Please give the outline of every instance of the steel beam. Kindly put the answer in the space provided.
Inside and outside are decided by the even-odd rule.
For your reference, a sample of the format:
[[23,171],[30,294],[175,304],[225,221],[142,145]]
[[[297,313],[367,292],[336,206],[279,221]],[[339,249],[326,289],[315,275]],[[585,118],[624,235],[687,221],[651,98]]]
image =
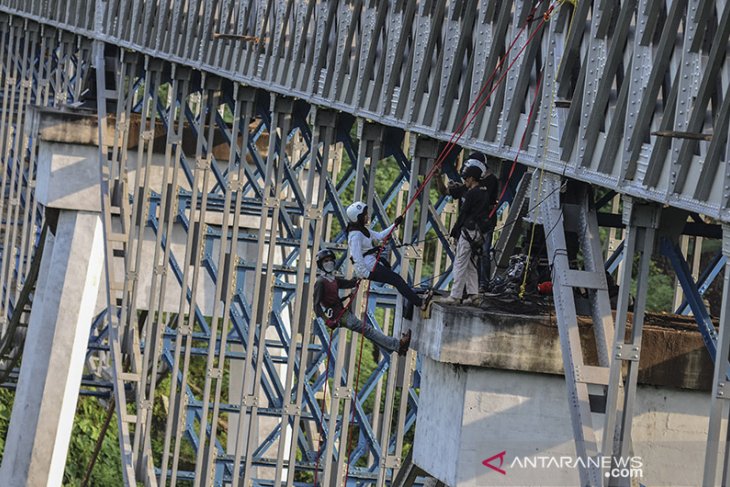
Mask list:
[[[627,264],[621,276],[613,347],[611,352],[613,356],[609,378],[602,454],[612,457],[612,461],[629,458],[632,453],[631,432],[641,349],[641,342],[647,293],[649,265],[653,251],[655,232],[659,225],[660,208],[624,198],[623,205],[624,222],[627,227],[624,243],[624,260]],[[636,293],[634,298],[633,315],[629,337],[626,342],[631,283],[636,278]],[[615,478],[608,476],[608,485],[628,485],[629,478]],[[633,264],[636,256],[638,260],[638,272],[634,275]],[[627,367],[626,377],[623,371]]]
[[728,383],[727,372],[730,366],[728,359],[730,351],[730,328],[728,324],[730,317],[730,259],[730,229],[727,225],[723,225],[723,234],[722,252],[726,261],[725,266],[721,313],[713,380],[706,452],[703,481],[703,486],[708,487],[717,485],[720,478],[722,485],[726,484],[728,477],[728,466],[729,444],[728,439],[721,436],[722,431],[727,429],[728,419],[728,392],[725,387]]

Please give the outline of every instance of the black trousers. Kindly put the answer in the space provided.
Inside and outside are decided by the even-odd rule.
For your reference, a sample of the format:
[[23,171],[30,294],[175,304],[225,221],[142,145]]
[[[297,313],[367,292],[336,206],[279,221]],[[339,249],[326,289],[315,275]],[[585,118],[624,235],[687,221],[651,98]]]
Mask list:
[[423,301],[413,290],[401,276],[388,267],[380,263],[377,263],[374,269],[370,274],[368,278],[369,280],[394,286],[404,298],[405,298],[413,305],[420,307]]

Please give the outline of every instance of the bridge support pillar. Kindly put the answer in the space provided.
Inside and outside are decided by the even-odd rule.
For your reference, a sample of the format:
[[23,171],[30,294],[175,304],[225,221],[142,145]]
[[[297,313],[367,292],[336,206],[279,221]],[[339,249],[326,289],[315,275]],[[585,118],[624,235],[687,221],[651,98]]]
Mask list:
[[[46,217],[51,225],[44,247],[17,387],[0,475],[3,486],[18,487],[29,485],[61,486],[84,366],[92,319],[103,269],[104,245],[98,188],[98,155],[96,146],[82,140],[84,133],[92,133],[96,128],[83,123],[74,123],[58,112],[44,119],[50,123],[40,123],[37,198],[46,208]],[[75,138],[74,143],[68,143],[68,137]]]
[[100,216],[90,212],[60,211],[55,235],[47,236],[23,357],[0,476],[8,487],[31,485],[61,485],[79,392],[94,305],[101,276],[103,257],[103,240]]
[[[412,343],[422,362],[419,403],[412,458],[415,465],[450,487],[536,485],[597,485],[580,483],[579,467],[589,461],[576,449],[565,378],[559,327],[553,312],[525,302],[521,303],[486,300],[481,308],[434,303],[430,318],[414,320]],[[631,485],[701,485],[710,400],[708,392],[712,384],[713,364],[706,351],[701,333],[681,319],[675,323],[667,316],[648,315],[643,328],[644,339],[633,400],[632,451],[626,462],[613,462],[609,455],[600,457],[600,465],[611,465],[611,476],[629,479]],[[577,324],[586,362],[596,364],[599,356],[591,316],[579,316]],[[724,445],[724,431],[717,431],[715,438]]]

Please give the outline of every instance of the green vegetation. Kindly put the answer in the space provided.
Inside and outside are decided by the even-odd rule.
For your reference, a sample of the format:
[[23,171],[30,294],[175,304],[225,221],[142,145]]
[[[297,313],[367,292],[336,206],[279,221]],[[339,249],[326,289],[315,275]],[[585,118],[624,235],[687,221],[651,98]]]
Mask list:
[[[64,479],[64,485],[75,486],[81,485],[107,415],[107,405],[92,397],[80,397],[77,407]],[[115,413],[103,439],[99,455],[91,475],[89,485],[121,486],[120,452],[117,437],[117,422]],[[659,313],[671,311],[674,289],[673,274],[665,259],[655,259],[651,265],[647,309]],[[152,428],[156,433],[151,440],[154,462],[159,466],[161,462],[165,428],[169,413],[170,378],[169,371],[161,376],[155,392],[152,414]],[[375,177],[376,191],[382,198],[398,179],[401,171],[395,159],[390,157],[378,162]],[[202,395],[207,367],[206,357],[196,356],[191,359],[187,383],[198,398]],[[14,395],[13,391],[0,388],[0,458],[4,449]],[[374,371],[381,356],[370,342],[365,340],[363,345],[361,370],[359,380],[360,387]],[[432,229],[426,236],[422,275],[427,277],[440,271],[433,268],[437,246],[435,233]],[[194,470],[195,455],[190,443],[183,439],[181,443],[179,469]],[[366,413],[372,417],[375,411],[379,411],[381,422],[385,408],[385,389],[377,401],[375,392],[368,397],[364,406]],[[228,423],[227,414],[222,413],[217,424],[217,439],[225,446]],[[229,368],[227,363],[223,368],[222,401],[236,403],[238,398],[228,398]],[[402,391],[397,390],[393,402],[394,408],[391,418],[391,431],[396,428]],[[381,326],[391,331],[393,327],[392,314],[387,324],[385,310],[379,308],[374,315]],[[342,202],[345,207],[352,202],[354,193],[354,179],[343,192]],[[312,483],[313,473],[297,471],[294,480]],[[413,439],[413,430],[404,437],[404,456],[410,450]],[[351,427],[349,437],[351,446],[357,442],[358,431],[356,427]],[[342,230],[340,222],[332,218],[332,235],[336,235]],[[167,100],[168,85],[164,85],[158,93],[163,103]],[[387,211],[390,221],[396,217],[396,204],[391,204]],[[351,163],[347,154],[343,153],[342,168],[348,168]],[[227,123],[231,123],[232,115],[227,108],[223,115]],[[401,209],[407,202],[409,195],[407,191],[402,194]],[[437,190],[432,189],[430,194],[431,202],[438,200]],[[606,229],[601,229],[601,238],[605,242],[608,236]],[[415,222],[420,220],[420,206],[417,205]],[[195,342],[194,347],[207,347],[206,342]],[[359,466],[366,465],[367,456],[359,461]],[[344,170],[338,176],[338,181],[342,181]],[[331,379],[327,390],[332,391]],[[196,423],[194,428],[199,431],[200,425]],[[358,337],[358,348],[362,340]]]
[[[79,398],[73,427],[64,477],[64,486],[81,486],[85,477],[88,464],[92,456],[107,414],[106,408],[97,398],[83,396]],[[116,414],[114,414],[92,473],[88,485],[113,487],[122,485],[122,477],[119,446],[117,438]],[[5,447],[5,438],[7,433],[14,396],[14,392],[6,389],[0,389],[0,459]]]
[[[646,309],[651,312],[673,312],[672,307],[674,296],[674,282],[672,277],[673,273],[667,274],[667,269],[661,266],[662,262],[655,258],[650,264],[649,277]],[[631,290],[635,292],[636,287],[634,283]],[[671,273],[671,266],[669,270]]]
[[[107,415],[107,409],[94,397],[81,397],[78,404],[64,477],[64,485],[80,485],[84,478],[98,438]],[[114,413],[103,441],[101,449],[90,477],[89,485],[93,486],[98,485],[111,486],[122,485],[122,477],[120,460],[121,456],[117,435],[117,420],[116,413]]]

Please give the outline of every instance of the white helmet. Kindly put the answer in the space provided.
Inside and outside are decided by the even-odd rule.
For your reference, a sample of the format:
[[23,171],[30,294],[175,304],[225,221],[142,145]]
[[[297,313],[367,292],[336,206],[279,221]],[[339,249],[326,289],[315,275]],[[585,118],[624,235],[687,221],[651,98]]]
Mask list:
[[349,206],[346,211],[347,216],[351,222],[356,223],[360,215],[367,211],[367,205],[360,201],[356,201]]
[[482,162],[478,160],[474,159],[468,159],[464,164],[462,172],[465,172],[468,168],[473,166],[478,168],[481,174],[481,178],[484,178],[486,175],[486,165]]

